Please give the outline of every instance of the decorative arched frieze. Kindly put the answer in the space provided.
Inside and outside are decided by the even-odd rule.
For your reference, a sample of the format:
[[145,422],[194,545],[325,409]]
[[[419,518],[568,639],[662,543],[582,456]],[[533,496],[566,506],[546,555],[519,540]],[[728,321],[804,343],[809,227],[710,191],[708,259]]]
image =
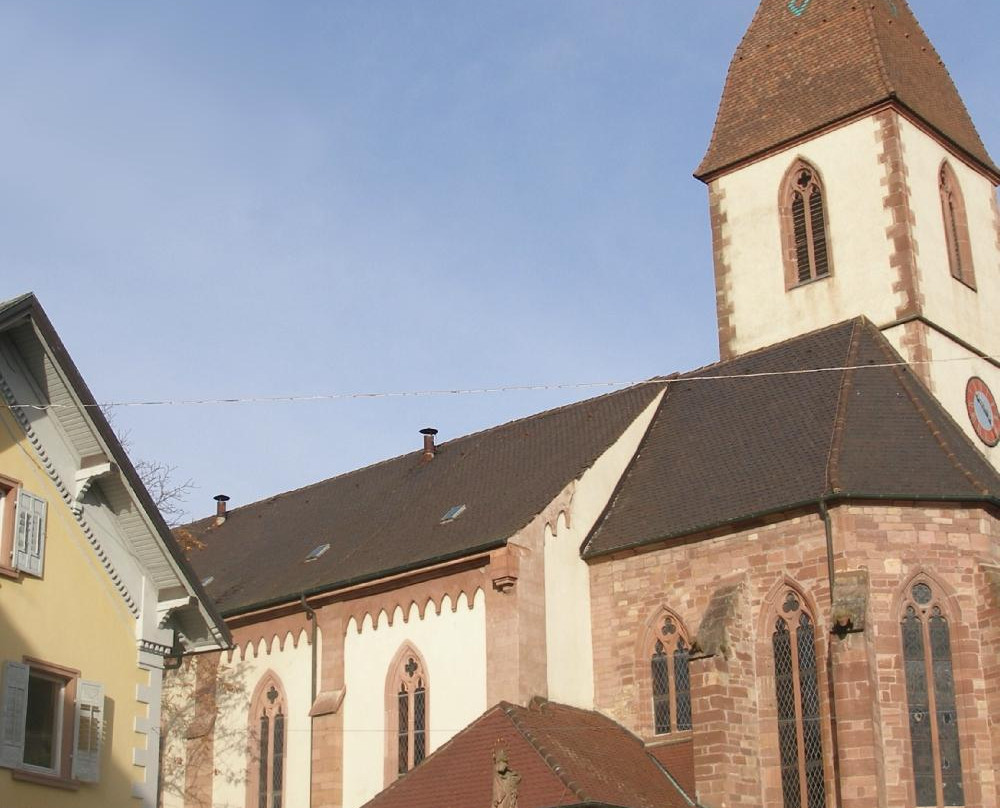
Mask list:
[[949,267],[952,276],[975,291],[976,285],[969,228],[963,193],[957,177],[949,162],[944,159],[938,171],[938,182]]
[[478,581],[472,587],[465,581],[451,587],[447,586],[448,582],[427,582],[435,586],[425,598],[416,599],[408,592],[388,593],[382,596],[374,596],[357,601],[348,613],[347,630],[353,630],[359,634],[369,631],[376,631],[384,627],[391,627],[401,620],[405,625],[414,619],[421,621],[427,618],[429,609],[439,616],[446,610],[456,614],[462,608],[473,610],[484,589]]
[[824,184],[818,170],[803,158],[796,158],[786,173],[779,189],[779,203],[782,249],[786,289],[828,277],[832,272],[833,267],[828,210]]
[[385,687],[385,785],[391,783],[395,778],[420,764],[429,752],[430,708],[430,680],[427,666],[423,657],[413,644],[407,641],[399,649],[389,664]]
[[248,716],[248,736],[246,791],[248,808],[286,808],[284,799],[287,738],[287,699],[280,677],[269,669],[261,677],[252,694]]

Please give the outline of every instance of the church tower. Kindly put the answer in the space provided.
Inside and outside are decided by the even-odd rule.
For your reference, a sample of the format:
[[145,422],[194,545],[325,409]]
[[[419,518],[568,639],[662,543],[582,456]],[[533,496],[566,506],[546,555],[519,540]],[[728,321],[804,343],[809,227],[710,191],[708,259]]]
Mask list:
[[994,396],[1000,392],[1000,227],[996,190],[1000,177],[946,69],[905,0],[763,0],[731,63],[709,149],[695,175],[709,186],[714,251],[720,355],[725,359],[862,313],[873,320],[993,463],[1000,467],[1000,416]]

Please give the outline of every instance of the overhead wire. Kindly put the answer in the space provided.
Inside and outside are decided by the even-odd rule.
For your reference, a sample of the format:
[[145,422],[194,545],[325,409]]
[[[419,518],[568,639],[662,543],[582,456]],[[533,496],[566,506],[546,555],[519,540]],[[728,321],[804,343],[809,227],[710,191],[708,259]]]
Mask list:
[[[999,358],[991,356],[970,356],[907,362],[903,361],[787,370],[763,371],[745,373],[692,375],[684,374],[627,381],[604,381],[569,383],[502,385],[482,387],[371,391],[318,393],[294,395],[188,398],[173,399],[169,398],[109,401],[81,405],[85,407],[107,410],[119,408],[188,406],[268,404],[279,404],[344,400],[443,396],[450,395],[476,395],[520,392],[579,390],[601,388],[619,388],[648,384],[666,384],[744,380],[862,370],[920,366],[981,360],[997,362]],[[43,411],[80,406],[72,403],[33,403],[7,404],[8,408],[17,408]]]

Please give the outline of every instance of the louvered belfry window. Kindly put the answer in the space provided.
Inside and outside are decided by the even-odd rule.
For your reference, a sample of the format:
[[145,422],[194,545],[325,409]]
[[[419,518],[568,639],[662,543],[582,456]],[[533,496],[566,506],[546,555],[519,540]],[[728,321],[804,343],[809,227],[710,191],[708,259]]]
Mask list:
[[963,196],[956,175],[947,161],[942,164],[939,173],[939,188],[950,272],[952,276],[973,289],[976,289],[968,223]]
[[901,627],[916,806],[965,806],[963,787],[957,712],[948,620],[938,599],[935,585],[925,580],[919,580],[910,586],[903,607]]
[[423,761],[427,753],[428,693],[426,674],[417,654],[408,650],[398,660],[391,672],[395,684],[395,746],[394,753],[396,774],[402,775]]
[[779,747],[784,808],[824,808],[826,803],[815,639],[816,631],[814,621],[796,592],[788,590],[775,618],[772,645],[774,658]]
[[830,276],[831,265],[828,238],[828,223],[823,189],[816,170],[800,160],[787,175],[783,192],[783,211],[782,222],[784,234],[787,285],[793,286]]
[[690,646],[678,624],[672,617],[666,615],[658,625],[654,638],[650,662],[650,679],[652,687],[653,732],[658,735],[690,730],[692,726],[689,666]]

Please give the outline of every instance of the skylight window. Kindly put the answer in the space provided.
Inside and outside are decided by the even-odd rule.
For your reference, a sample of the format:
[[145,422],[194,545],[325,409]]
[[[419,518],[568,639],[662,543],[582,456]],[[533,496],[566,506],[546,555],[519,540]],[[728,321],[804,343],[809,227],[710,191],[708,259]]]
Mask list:
[[201,586],[206,587],[212,583],[216,578],[213,576],[209,576],[201,581]]
[[306,557],[304,561],[308,563],[316,560],[326,553],[330,548],[330,543],[325,543],[318,546],[311,551]]
[[440,521],[442,524],[453,521],[459,517],[466,509],[466,504],[461,504],[449,508]]

